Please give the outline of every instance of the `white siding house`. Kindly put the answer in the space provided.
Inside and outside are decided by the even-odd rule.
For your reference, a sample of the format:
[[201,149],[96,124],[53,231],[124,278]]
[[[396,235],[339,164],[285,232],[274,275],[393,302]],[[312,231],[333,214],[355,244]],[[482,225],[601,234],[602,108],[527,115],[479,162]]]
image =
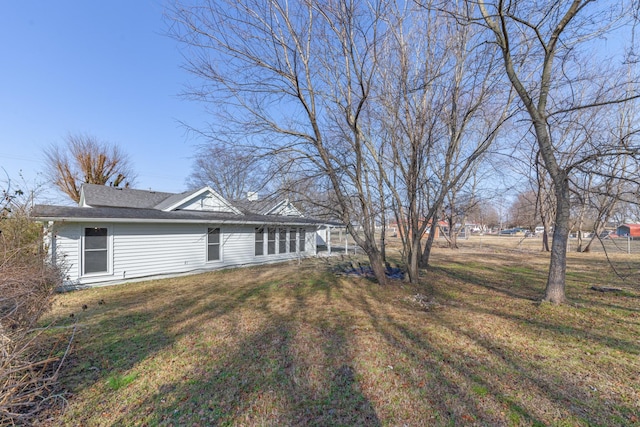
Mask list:
[[316,255],[315,231],[325,226],[325,221],[305,218],[287,201],[274,207],[277,214],[256,214],[237,208],[208,187],[192,192],[176,194],[117,188],[94,185],[83,185],[79,207],[36,205],[33,217],[47,225],[49,246],[53,260],[65,269],[67,277],[66,287],[78,287],[123,282],[138,278],[202,271],[227,267],[276,262]]

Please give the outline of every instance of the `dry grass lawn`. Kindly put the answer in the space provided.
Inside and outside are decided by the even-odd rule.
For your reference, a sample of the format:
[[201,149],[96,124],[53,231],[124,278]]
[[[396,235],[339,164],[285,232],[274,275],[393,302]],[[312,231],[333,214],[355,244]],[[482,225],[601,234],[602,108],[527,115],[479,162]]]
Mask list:
[[[383,288],[363,278],[334,274],[346,260],[339,257],[207,273],[201,275],[86,290],[58,295],[50,320],[58,322],[50,339],[69,333],[73,324],[78,324],[72,352],[62,375],[59,393],[63,394],[40,420],[41,425],[97,426],[162,425],[185,426],[237,425],[282,426],[286,425],[493,426],[640,426],[640,256],[616,255],[613,260],[619,270],[630,274],[624,282],[612,272],[602,254],[570,254],[568,292],[571,303],[561,307],[538,303],[546,278],[547,256],[534,247],[516,243],[515,239],[462,241],[460,250],[436,249],[431,270],[424,272],[420,286],[397,282]],[[589,290],[592,285],[620,287],[622,292],[602,293]]]

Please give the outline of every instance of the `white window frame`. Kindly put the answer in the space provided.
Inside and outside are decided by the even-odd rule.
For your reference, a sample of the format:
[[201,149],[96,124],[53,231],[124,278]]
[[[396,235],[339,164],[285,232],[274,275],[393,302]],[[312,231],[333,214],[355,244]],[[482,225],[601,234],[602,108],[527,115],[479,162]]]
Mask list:
[[[275,227],[268,227],[267,230],[267,240],[266,238],[267,244],[267,255],[277,255],[278,253],[278,241],[277,228]],[[273,239],[272,241],[270,237],[271,231],[273,231]],[[273,244],[273,251],[271,251],[270,243],[271,244]]]
[[301,253],[306,253],[308,249],[307,248],[308,244],[307,239],[307,230],[304,228],[300,228],[298,231],[298,251]]
[[297,253],[298,251],[298,229],[296,228],[290,228],[288,234],[289,234],[287,242],[289,248],[289,252],[292,253]]
[[[265,256],[267,251],[265,247],[266,240],[265,236],[267,235],[267,228],[265,227],[255,227],[254,230],[254,257],[263,257]],[[260,232],[261,230],[262,242],[261,240],[262,246],[262,254],[256,254],[256,249],[259,243],[257,239],[259,230]]]
[[[205,263],[219,263],[223,261],[223,232],[221,227],[217,225],[210,225],[205,228]],[[214,260],[209,260],[209,229],[214,229],[212,230],[219,229],[218,236],[218,240],[219,240],[217,244],[219,249],[219,258]]]
[[289,241],[288,243],[287,234],[287,228],[285,227],[278,227],[277,246],[277,254],[284,254],[288,253]]
[[[81,242],[80,255],[80,277],[93,277],[113,275],[113,243],[112,226],[103,224],[81,224],[80,227]],[[103,228],[107,230],[107,245],[106,249],[107,253],[107,257],[106,264],[107,270],[97,272],[85,273],[86,261],[85,257],[86,249],[85,233],[87,228]]]

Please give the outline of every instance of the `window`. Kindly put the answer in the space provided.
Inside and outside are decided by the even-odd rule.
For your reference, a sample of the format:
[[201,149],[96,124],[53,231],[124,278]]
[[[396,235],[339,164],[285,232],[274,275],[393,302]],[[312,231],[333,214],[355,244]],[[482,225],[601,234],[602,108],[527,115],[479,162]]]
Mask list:
[[264,229],[262,228],[256,228],[255,231],[255,256],[259,256],[264,255]]
[[287,242],[286,229],[280,227],[279,232],[279,253],[286,253],[287,251]]
[[207,228],[207,261],[216,261],[220,260],[220,228]]
[[84,274],[100,273],[104,273],[108,272],[108,232],[107,228],[87,227],[84,231]]
[[297,252],[296,251],[297,240],[296,229],[290,229],[289,234],[289,252],[293,253]]
[[276,229],[274,228],[268,228],[268,233],[267,231],[268,237],[267,246],[268,250],[268,254],[275,254],[276,252]]
[[306,250],[305,246],[306,238],[306,230],[304,229],[300,229],[299,242],[299,251],[301,252],[305,252]]

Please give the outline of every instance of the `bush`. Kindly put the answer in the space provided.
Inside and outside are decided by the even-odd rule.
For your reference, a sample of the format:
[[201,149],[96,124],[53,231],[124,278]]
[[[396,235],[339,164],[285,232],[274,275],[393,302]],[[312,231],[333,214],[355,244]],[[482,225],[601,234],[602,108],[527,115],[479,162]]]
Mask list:
[[38,328],[38,322],[43,314],[50,309],[55,290],[62,282],[62,275],[59,269],[47,262],[46,250],[42,246],[42,227],[30,220],[25,210],[4,211],[0,216],[0,425],[22,424],[27,422],[41,407],[48,397],[57,376],[62,359],[53,355],[53,350],[43,346],[42,333],[46,328]]

